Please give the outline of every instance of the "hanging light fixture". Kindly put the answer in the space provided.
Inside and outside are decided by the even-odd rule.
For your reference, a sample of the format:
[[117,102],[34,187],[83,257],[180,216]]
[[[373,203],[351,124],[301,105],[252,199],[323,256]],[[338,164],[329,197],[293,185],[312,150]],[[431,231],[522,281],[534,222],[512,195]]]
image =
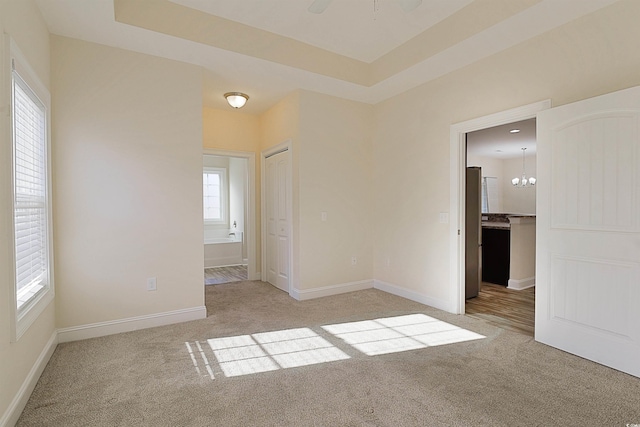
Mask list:
[[224,94],[224,96],[231,107],[238,109],[243,107],[249,98],[249,96],[243,93],[237,92],[230,92]]
[[523,165],[522,176],[513,178],[511,182],[514,186],[518,187],[522,187],[533,186],[536,184],[536,178],[532,177],[527,178],[525,170],[525,154],[526,148],[522,148]]

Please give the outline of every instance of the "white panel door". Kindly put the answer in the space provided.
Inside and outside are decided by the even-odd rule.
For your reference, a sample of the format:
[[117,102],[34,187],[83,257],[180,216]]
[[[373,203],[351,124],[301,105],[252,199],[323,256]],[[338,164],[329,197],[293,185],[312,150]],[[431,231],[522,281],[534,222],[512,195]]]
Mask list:
[[640,97],[640,86],[544,111],[537,116],[537,223],[535,340],[628,373],[640,377]]
[[276,163],[274,158],[270,157],[265,160],[265,206],[266,224],[267,228],[266,233],[266,254],[263,255],[266,257],[267,281],[275,285],[277,282],[277,236],[276,229],[277,225],[276,212],[277,199],[275,182],[276,176]]
[[289,176],[288,155],[286,151],[265,159],[265,195],[267,222],[266,262],[267,270],[267,281],[285,292],[289,292],[289,257],[290,239],[289,232],[290,228],[289,207]]

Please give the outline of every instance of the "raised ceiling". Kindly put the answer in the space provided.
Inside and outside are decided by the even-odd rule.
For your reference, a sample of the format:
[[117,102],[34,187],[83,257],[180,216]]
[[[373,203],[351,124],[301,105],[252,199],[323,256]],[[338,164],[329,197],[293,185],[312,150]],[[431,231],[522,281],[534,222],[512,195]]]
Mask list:
[[366,103],[374,104],[536,36],[551,29],[613,3],[618,0],[423,0],[421,6],[409,13],[404,13],[396,0],[378,0],[375,12],[373,0],[333,0],[323,14],[313,14],[306,11],[314,0],[36,0],[51,33],[195,64],[204,67],[203,104],[212,108],[228,108],[222,95],[230,90],[248,93],[251,98],[243,112],[260,114],[295,89],[305,89]]
[[374,0],[333,0],[322,14],[309,13],[308,8],[314,1],[292,0],[263,1],[247,0],[223,1],[199,0],[170,0],[170,1],[220,17],[304,42],[310,45],[361,61],[370,63],[468,5],[473,0],[426,0],[417,8],[410,13],[404,13],[398,0],[378,0],[374,6]]

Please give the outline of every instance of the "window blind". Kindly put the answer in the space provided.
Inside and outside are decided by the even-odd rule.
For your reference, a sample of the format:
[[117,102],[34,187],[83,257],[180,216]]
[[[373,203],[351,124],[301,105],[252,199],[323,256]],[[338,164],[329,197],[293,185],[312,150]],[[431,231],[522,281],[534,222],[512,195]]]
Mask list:
[[46,285],[48,265],[48,253],[47,208],[46,204],[47,196],[46,110],[44,105],[37,97],[14,69],[12,77],[14,154],[14,213],[16,280],[18,293],[42,285]]
[[204,220],[222,220],[222,195],[221,191],[222,181],[220,172],[203,172],[203,192]]

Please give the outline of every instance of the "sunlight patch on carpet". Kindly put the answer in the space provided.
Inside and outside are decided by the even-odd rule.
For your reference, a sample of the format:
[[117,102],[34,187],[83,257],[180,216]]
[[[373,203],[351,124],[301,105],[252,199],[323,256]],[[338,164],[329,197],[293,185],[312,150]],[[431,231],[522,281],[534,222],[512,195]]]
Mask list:
[[350,359],[349,355],[334,345],[329,340],[333,341],[347,352],[352,348],[368,356],[373,356],[427,348],[441,345],[457,343],[485,338],[481,335],[423,314],[407,315],[327,325],[315,332],[309,328],[300,328],[209,339],[205,341],[185,342],[189,356],[199,376],[213,379],[217,376],[234,377]]
[[294,329],[237,336],[211,339],[207,341],[217,360],[223,374],[227,377],[231,377],[275,370],[285,368],[297,367],[348,359],[348,355],[336,348],[327,341],[308,328]]
[[363,353],[369,356],[400,352],[485,338],[481,335],[431,317],[423,314],[407,315],[323,326],[323,329],[332,334]]

